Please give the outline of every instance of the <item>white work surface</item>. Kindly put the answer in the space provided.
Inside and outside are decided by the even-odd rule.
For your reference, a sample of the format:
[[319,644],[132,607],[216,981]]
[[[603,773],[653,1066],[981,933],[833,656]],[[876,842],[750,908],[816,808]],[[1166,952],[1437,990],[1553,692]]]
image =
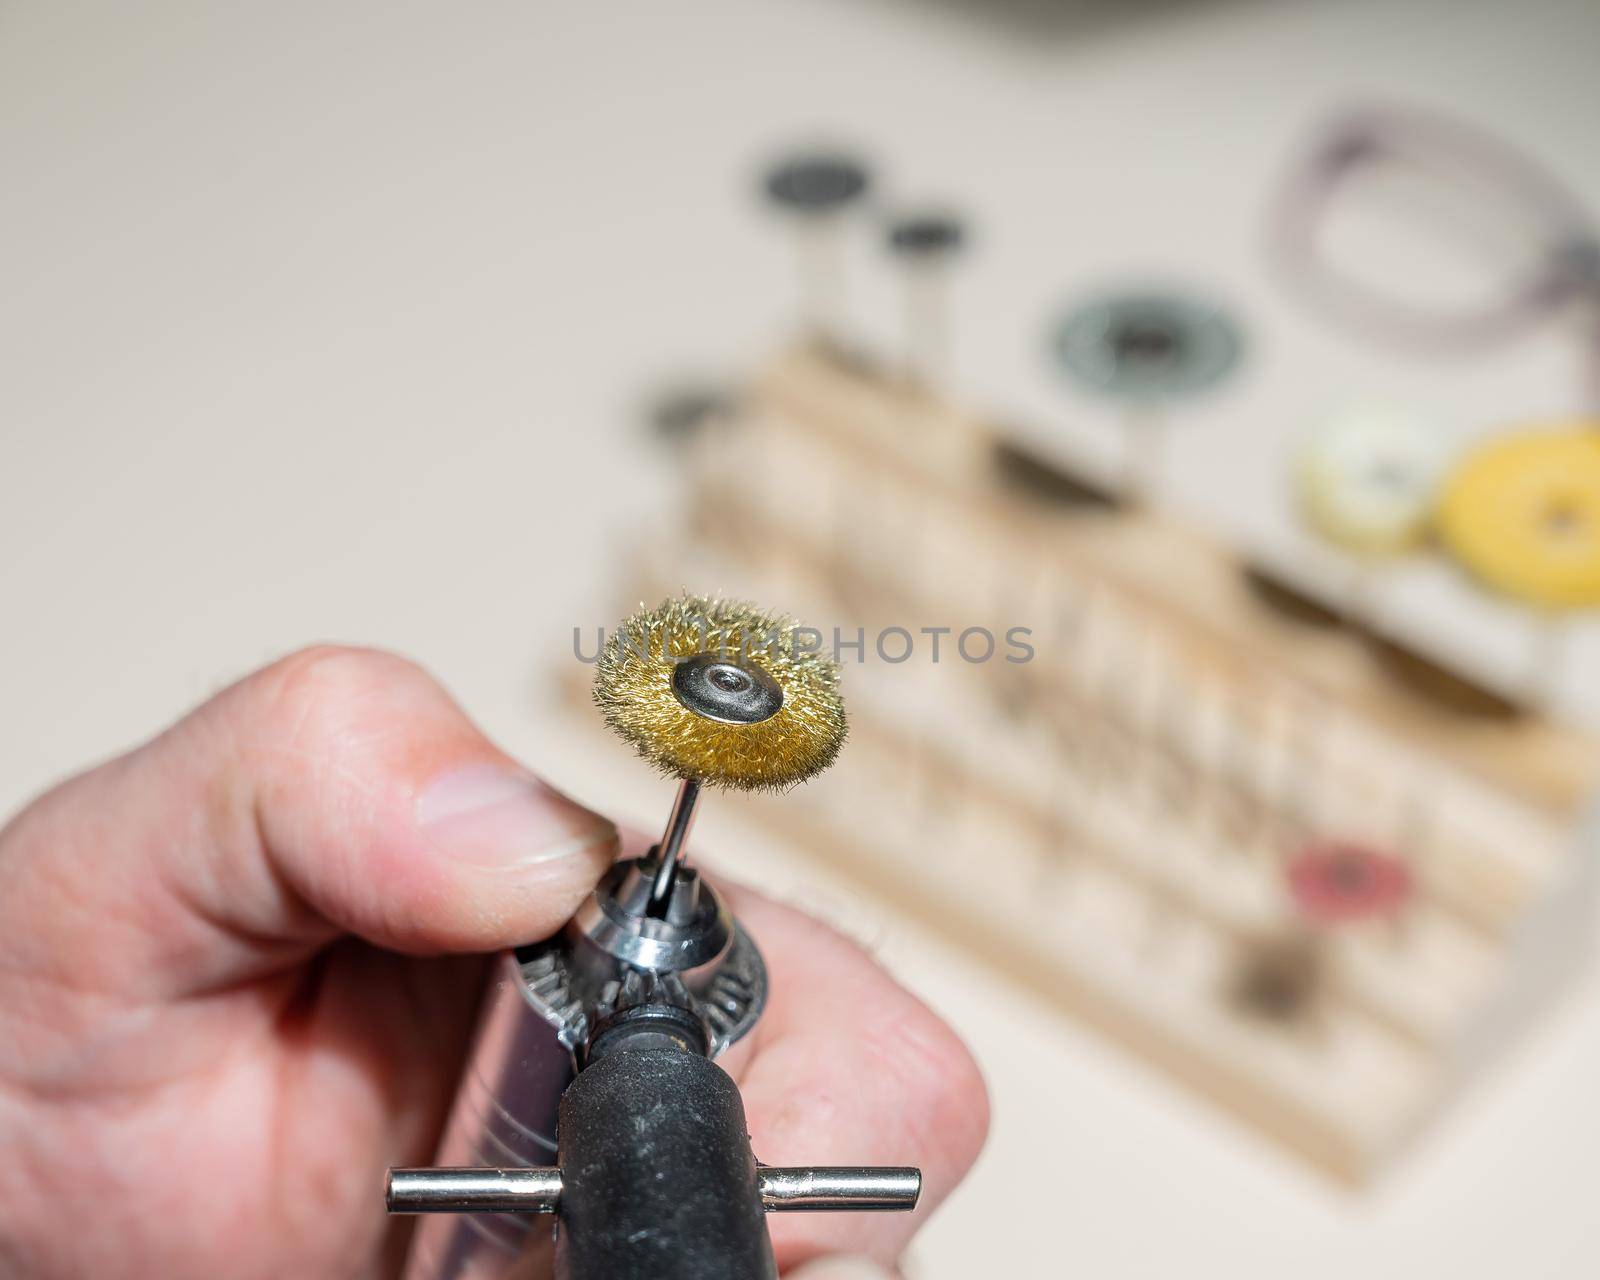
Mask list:
[[[616,549],[669,505],[671,474],[639,425],[639,402],[663,377],[744,371],[782,335],[791,288],[787,246],[755,206],[752,177],[773,150],[799,138],[860,141],[895,195],[942,198],[972,212],[977,236],[958,288],[957,377],[964,394],[1109,461],[1117,444],[1103,408],[1062,389],[1039,357],[1049,310],[1087,287],[1129,275],[1183,280],[1233,300],[1250,330],[1249,364],[1174,434],[1169,494],[1188,510],[1298,555],[1279,481],[1293,433],[1335,403],[1384,397],[1415,405],[1461,436],[1576,403],[1572,346],[1551,329],[1483,359],[1440,364],[1391,357],[1300,312],[1262,270],[1259,239],[1269,185],[1315,120],[1357,92],[1460,110],[1526,145],[1600,206],[1600,4],[1574,3],[1064,4],[1068,16],[1031,35],[982,5],[885,0],[704,0],[700,3],[133,4],[0,2],[0,806],[7,810],[66,770],[129,745],[253,664],[314,639],[370,642],[408,652],[433,668],[495,736],[586,798],[648,823],[664,810],[666,792],[596,739],[570,749],[552,729],[548,674],[616,596]],[[1359,1198],[1336,1191],[1128,1058],[1002,985],[943,944],[768,849],[754,852],[781,887],[843,916],[971,1039],[994,1091],[994,1135],[977,1173],[916,1244],[907,1269],[921,1280],[968,1275],[1577,1278],[1600,1274],[1600,984],[1592,976],[1376,1190]],[[1385,601],[1490,662],[1516,663],[1519,626],[1428,570]],[[896,311],[882,266],[863,244],[853,297],[866,328],[888,331]],[[1574,706],[1600,703],[1600,646],[1591,628],[1574,647]],[[711,807],[701,841],[735,864],[738,844]]]

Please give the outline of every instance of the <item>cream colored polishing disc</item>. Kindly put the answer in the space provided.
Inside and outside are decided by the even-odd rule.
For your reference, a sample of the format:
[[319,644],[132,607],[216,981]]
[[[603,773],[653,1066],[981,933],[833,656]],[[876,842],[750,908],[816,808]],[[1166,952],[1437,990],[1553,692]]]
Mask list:
[[1391,411],[1370,409],[1333,418],[1312,436],[1301,455],[1298,476],[1299,499],[1305,519],[1324,539],[1347,551],[1368,556],[1390,556],[1410,550],[1427,536],[1439,482],[1449,460],[1446,440],[1408,416]]

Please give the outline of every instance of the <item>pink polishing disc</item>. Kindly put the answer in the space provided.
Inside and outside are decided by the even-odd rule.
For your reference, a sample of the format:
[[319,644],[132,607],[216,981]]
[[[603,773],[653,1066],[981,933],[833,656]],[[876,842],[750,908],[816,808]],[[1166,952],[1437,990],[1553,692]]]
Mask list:
[[1302,913],[1318,924],[1330,925],[1388,916],[1396,912],[1410,896],[1413,886],[1412,873],[1400,859],[1370,847],[1346,842],[1312,842],[1292,859],[1288,868],[1289,887]]

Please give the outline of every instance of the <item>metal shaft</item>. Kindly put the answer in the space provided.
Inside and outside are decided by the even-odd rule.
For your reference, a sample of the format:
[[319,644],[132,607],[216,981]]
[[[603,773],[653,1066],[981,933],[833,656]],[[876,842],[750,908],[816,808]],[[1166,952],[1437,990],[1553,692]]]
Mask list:
[[561,1171],[556,1168],[398,1168],[390,1170],[386,1198],[387,1212],[399,1214],[443,1213],[554,1213],[558,1207],[562,1186]]
[[916,262],[907,265],[905,284],[905,338],[904,373],[909,382],[925,387],[937,387],[947,371],[948,339],[947,280],[943,262]]
[[[554,1213],[558,1209],[563,1182],[559,1168],[478,1169],[472,1168],[398,1168],[390,1171],[387,1195],[388,1212],[399,1214],[448,1213]],[[757,1176],[762,1205],[768,1211],[908,1211],[916,1207],[921,1187],[921,1172],[914,1168],[880,1167],[759,1167]]]
[[664,917],[670,900],[678,869],[684,857],[684,848],[691,827],[701,784],[692,779],[684,779],[680,784],[658,848],[658,864],[647,907],[647,915],[658,918]]
[[907,1211],[915,1208],[920,1195],[921,1175],[918,1169],[910,1167],[870,1167],[762,1167],[758,1169],[758,1184],[764,1207],[767,1211]]

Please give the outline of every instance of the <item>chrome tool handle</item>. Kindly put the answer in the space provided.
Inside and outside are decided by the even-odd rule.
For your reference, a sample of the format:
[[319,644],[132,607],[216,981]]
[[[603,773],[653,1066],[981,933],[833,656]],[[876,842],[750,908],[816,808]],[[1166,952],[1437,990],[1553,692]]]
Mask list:
[[[421,1168],[391,1168],[388,1178],[387,1207],[390,1214],[475,1213],[556,1214],[561,1203],[562,1179],[560,1168]],[[764,1212],[911,1211],[920,1197],[921,1171],[912,1167],[860,1166],[766,1166],[757,1164],[757,1185]]]

